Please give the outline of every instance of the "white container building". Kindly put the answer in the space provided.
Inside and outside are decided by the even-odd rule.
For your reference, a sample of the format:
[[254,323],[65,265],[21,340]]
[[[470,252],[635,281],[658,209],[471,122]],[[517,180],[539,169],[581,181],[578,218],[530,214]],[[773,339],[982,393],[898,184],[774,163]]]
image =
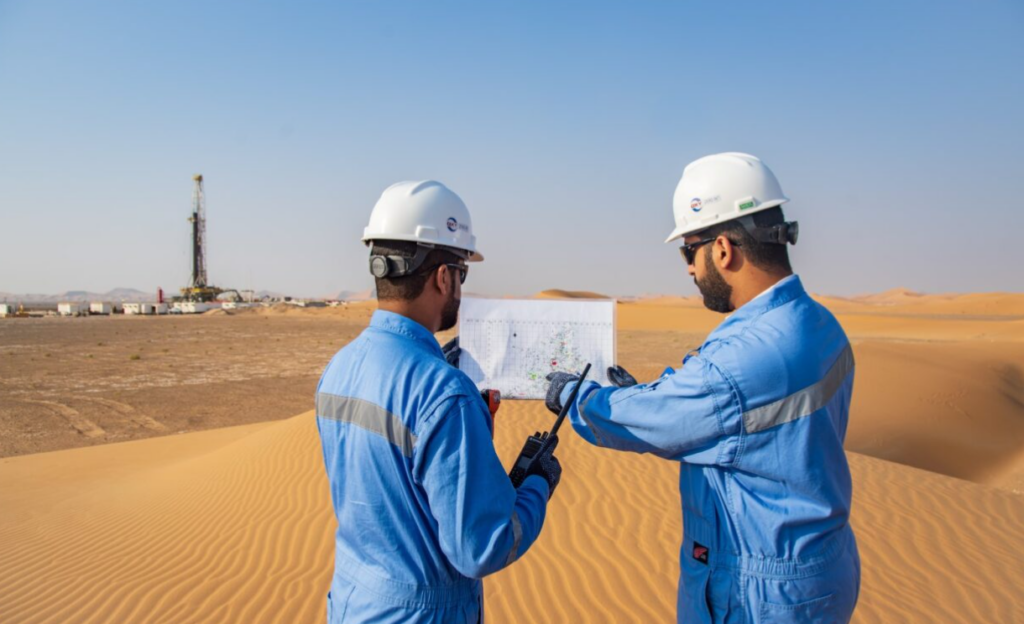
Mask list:
[[0,318],[11,316],[15,315],[16,311],[16,306],[12,304],[0,303]]
[[96,315],[109,315],[118,312],[120,308],[119,304],[107,302],[91,302],[89,306],[89,313]]
[[148,303],[137,303],[133,302],[124,304],[124,313],[127,315],[147,315],[155,313],[154,304]]
[[87,313],[87,307],[83,304],[75,302],[64,302],[58,304],[58,314],[62,316],[78,316]]
[[183,301],[176,304],[182,313],[187,314],[196,314],[206,312],[212,307],[209,303],[201,302]]

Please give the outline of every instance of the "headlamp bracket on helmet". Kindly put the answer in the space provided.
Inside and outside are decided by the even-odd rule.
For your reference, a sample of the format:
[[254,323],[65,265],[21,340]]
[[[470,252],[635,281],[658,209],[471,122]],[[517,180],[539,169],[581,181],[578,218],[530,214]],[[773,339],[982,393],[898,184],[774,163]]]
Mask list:
[[445,246],[422,243],[418,243],[414,257],[374,254],[372,244],[371,246],[369,262],[370,273],[376,278],[397,278],[412,275],[422,266],[430,252],[436,249],[446,250],[461,258],[466,259],[469,255],[466,251]]
[[753,215],[748,215],[737,220],[753,238],[759,242],[784,245],[789,244],[796,245],[799,235],[799,226],[797,221],[784,222],[768,226],[757,226],[754,221]]
[[414,257],[374,254],[372,246],[369,261],[370,273],[376,278],[394,278],[407,276],[413,274],[424,262],[434,247],[418,244]]

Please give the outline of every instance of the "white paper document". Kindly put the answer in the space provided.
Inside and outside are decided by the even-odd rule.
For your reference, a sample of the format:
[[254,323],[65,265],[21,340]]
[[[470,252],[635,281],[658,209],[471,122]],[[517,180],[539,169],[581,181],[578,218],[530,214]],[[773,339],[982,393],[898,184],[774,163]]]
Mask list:
[[607,385],[606,369],[615,363],[615,300],[521,299],[497,299],[464,297],[461,303],[459,321],[460,367],[480,389],[488,388],[500,390],[503,398],[528,399],[544,399],[547,374],[557,371],[580,373],[587,363],[593,364],[588,378]]

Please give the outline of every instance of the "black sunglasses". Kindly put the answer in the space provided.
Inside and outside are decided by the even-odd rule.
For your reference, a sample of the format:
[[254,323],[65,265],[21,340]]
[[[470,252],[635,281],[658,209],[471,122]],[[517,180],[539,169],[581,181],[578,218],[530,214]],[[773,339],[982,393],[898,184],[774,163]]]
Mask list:
[[[702,246],[713,241],[717,240],[718,236],[714,236],[690,243],[684,245],[680,247],[680,251],[687,265],[693,265],[695,260],[697,250]],[[740,247],[743,245],[727,238],[734,247]]]
[[460,284],[464,284],[467,278],[468,274],[468,266],[462,264],[454,263],[444,263],[444,265],[452,269],[459,271],[459,278]]
[[460,284],[464,284],[468,274],[468,266],[456,263],[445,263],[443,262],[438,264],[430,266],[430,267],[418,273],[420,275],[426,275],[431,273],[442,266],[446,266],[452,269],[458,270],[460,276],[459,278]]

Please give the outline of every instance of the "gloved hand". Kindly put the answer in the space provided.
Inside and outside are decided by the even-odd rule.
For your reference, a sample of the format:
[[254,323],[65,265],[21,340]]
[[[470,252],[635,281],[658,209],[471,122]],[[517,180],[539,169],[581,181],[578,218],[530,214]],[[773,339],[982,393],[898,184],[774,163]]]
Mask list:
[[459,344],[459,337],[457,336],[442,347],[442,352],[448,364],[456,368],[459,367],[461,351]]
[[[532,475],[537,475],[546,479],[549,486],[549,501],[552,496],[560,480],[562,469],[559,461],[554,455],[554,450],[558,443],[558,436],[555,435],[550,438],[550,443],[544,452],[535,458],[527,472],[527,476]],[[539,437],[541,433],[537,432],[535,436]]]
[[551,372],[545,378],[550,382],[546,395],[545,406],[556,415],[560,413],[562,406],[560,397],[563,390],[568,383],[578,380],[580,376],[564,372]]
[[637,385],[637,380],[632,375],[619,365],[615,365],[607,368],[607,376],[612,385],[622,388],[625,387]]

